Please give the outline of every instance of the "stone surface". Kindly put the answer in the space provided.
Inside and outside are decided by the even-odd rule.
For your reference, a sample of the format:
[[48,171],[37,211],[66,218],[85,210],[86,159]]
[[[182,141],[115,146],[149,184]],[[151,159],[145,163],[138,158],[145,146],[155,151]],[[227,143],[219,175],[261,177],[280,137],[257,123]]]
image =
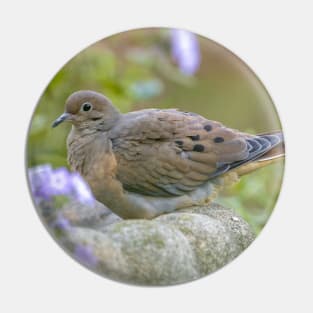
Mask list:
[[232,246],[233,242],[232,238],[225,227],[222,222],[218,220],[205,215],[190,213],[173,213],[159,217],[158,220],[163,224],[170,225],[180,230],[186,237],[195,255],[197,261],[197,265],[196,269],[200,276],[202,276],[216,270],[232,259],[233,253],[233,248]]
[[89,207],[85,206],[78,202],[70,202],[63,206],[62,211],[64,217],[68,219],[73,225],[87,227],[94,229],[99,229],[104,228],[108,225],[122,220],[120,217],[113,213],[106,207],[102,204],[96,200],[94,207]]
[[248,223],[243,220],[239,215],[235,214],[233,210],[224,207],[216,203],[212,203],[208,206],[199,206],[185,209],[178,211],[181,213],[185,212],[204,215],[215,219],[219,221],[224,225],[232,240],[234,257],[242,250],[248,247],[250,243],[254,240],[255,236],[251,228]]
[[110,278],[133,284],[154,285],[168,285],[180,283],[191,280],[196,279],[198,276],[195,257],[186,237],[178,230],[173,227],[166,226],[154,221],[135,220],[116,223],[108,227],[106,231],[102,232],[90,229],[82,228],[76,228],[72,234],[72,240],[92,247],[95,254],[99,261],[96,271]]
[[89,213],[87,220],[85,212],[81,221],[76,214],[76,224],[71,220],[74,225],[67,238],[68,246],[83,245],[89,247],[98,261],[93,270],[106,277],[128,283],[144,285],[171,285],[185,282],[202,277],[217,270],[240,254],[253,240],[254,236],[248,224],[231,210],[213,203],[208,206],[194,207],[162,215],[152,220],[122,220],[112,213],[98,215],[100,207],[95,210],[94,214]]

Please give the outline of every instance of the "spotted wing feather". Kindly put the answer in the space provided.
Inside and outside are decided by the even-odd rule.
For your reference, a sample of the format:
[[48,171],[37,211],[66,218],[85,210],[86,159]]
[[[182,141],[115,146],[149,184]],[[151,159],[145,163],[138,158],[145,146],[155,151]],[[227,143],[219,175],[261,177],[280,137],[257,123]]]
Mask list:
[[197,114],[172,110],[163,110],[149,109],[124,115],[123,119],[109,134],[118,165],[116,176],[122,183],[125,189],[134,192],[152,196],[178,196],[195,189],[209,180],[245,163],[246,163],[269,151],[280,139],[270,135],[258,136],[247,135],[235,130],[226,128],[220,123],[208,120]]

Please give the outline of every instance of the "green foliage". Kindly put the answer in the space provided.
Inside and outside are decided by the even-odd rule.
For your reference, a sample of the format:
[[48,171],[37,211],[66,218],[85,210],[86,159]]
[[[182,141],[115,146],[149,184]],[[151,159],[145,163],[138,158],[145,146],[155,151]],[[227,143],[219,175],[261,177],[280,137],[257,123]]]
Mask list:
[[52,123],[64,110],[64,103],[67,97],[73,92],[82,89],[90,89],[105,93],[122,112],[128,112],[131,108],[131,104],[135,102],[139,102],[158,95],[163,91],[163,84],[158,78],[149,66],[138,66],[137,59],[118,57],[109,48],[101,49],[97,46],[92,48],[87,49],[71,60],[57,73],[44,92],[38,104],[34,113],[30,129],[28,141],[28,160],[29,166],[44,163],[50,163],[54,166],[61,166],[66,164],[66,154],[65,145],[66,137],[69,131],[69,125],[64,125],[53,130],[49,127]]
[[221,194],[218,199],[218,202],[233,209],[247,221],[257,235],[263,228],[272,212],[274,206],[276,202],[281,185],[284,165],[282,160],[277,163],[267,166],[241,178],[239,182]]

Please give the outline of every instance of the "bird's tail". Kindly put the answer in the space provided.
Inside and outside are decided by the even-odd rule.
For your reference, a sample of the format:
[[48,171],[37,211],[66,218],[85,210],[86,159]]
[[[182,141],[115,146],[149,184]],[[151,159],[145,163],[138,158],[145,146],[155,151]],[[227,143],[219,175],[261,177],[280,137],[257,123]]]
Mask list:
[[263,136],[272,135],[278,136],[280,139],[280,143],[275,146],[267,152],[251,162],[244,164],[241,166],[235,169],[236,173],[240,176],[247,174],[256,170],[263,167],[276,162],[284,160],[285,152],[285,148],[283,135],[281,131],[277,131],[275,132],[259,134],[257,135],[261,137]]

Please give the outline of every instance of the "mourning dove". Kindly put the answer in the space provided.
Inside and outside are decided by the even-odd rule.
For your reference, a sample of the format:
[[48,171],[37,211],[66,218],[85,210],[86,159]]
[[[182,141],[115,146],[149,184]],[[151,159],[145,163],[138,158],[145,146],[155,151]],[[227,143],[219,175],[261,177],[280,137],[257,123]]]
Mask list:
[[123,218],[152,218],[161,214],[183,208],[206,203],[212,199],[218,190],[229,182],[236,181],[239,176],[269,163],[283,156],[283,138],[281,132],[256,136],[225,127],[221,123],[207,119],[198,114],[170,109],[148,109],[122,114],[116,109],[108,98],[101,94],[93,91],[78,91],[69,96],[65,105],[65,112],[51,125],[54,127],[65,121],[72,122],[72,128],[67,139],[68,161],[72,170],[80,173],[89,184],[96,199],[104,204],[114,212]]

